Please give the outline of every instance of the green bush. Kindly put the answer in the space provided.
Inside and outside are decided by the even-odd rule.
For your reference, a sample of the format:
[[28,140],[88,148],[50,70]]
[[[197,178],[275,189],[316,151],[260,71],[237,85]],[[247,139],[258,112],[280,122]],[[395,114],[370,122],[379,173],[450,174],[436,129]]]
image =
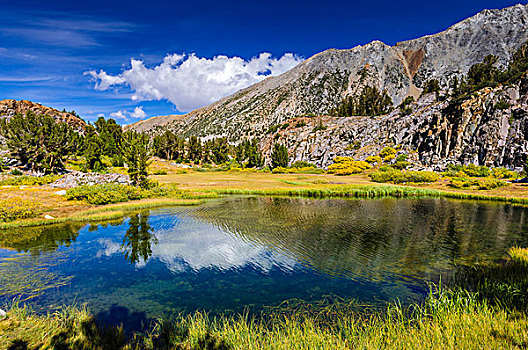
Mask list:
[[364,160],[370,164],[381,164],[382,160],[383,159],[379,156],[369,156]]
[[70,200],[83,200],[91,204],[99,205],[123,202],[144,198],[144,194],[141,189],[127,185],[108,183],[109,184],[93,185],[94,186],[85,185],[69,189],[66,193],[66,198]]
[[486,177],[490,175],[490,169],[486,166],[478,166],[474,164],[464,165],[457,165],[449,164],[446,171],[443,175],[450,176],[459,176],[461,172],[468,176],[473,177]]
[[397,159],[396,163],[393,164],[392,167],[397,169],[402,170],[408,167],[411,163],[407,161],[398,161]]
[[18,176],[23,175],[23,172],[18,169],[14,168],[16,169],[13,169],[10,173],[12,174],[10,175]]
[[389,182],[397,184],[404,183],[427,183],[436,182],[439,178],[439,174],[435,172],[427,171],[404,171],[393,169],[389,170],[383,171],[378,171],[373,173],[369,175],[372,181],[380,183],[384,183]]
[[19,176],[11,178],[3,179],[5,180],[0,181],[0,186],[5,186],[9,185],[14,186],[20,186],[24,185],[29,186],[34,186],[45,185],[54,182],[62,176],[54,175],[47,175],[45,176]]
[[491,169],[491,176],[498,179],[516,179],[520,177],[519,173],[516,172],[503,167],[497,167],[499,168],[495,168]]
[[306,168],[311,167],[316,168],[318,167],[314,164],[309,162],[303,161],[295,161],[291,166],[291,168]]
[[487,179],[482,179],[478,180],[478,186],[480,190],[489,190],[501,187],[507,186],[507,184],[504,180],[489,178],[485,178]]
[[459,188],[468,188],[476,184],[477,184],[477,180],[472,179],[467,177],[455,177],[453,178],[452,178],[449,184],[450,187]]
[[167,170],[165,169],[157,169],[152,172],[153,175],[167,175]]
[[3,222],[11,221],[19,219],[31,218],[37,216],[40,212],[40,207],[34,202],[26,200],[19,198],[13,198],[9,199],[0,201],[0,221]]
[[397,151],[393,148],[389,146],[384,148],[383,148],[379,154],[379,155],[381,158],[385,158],[388,156],[395,156],[396,152]]

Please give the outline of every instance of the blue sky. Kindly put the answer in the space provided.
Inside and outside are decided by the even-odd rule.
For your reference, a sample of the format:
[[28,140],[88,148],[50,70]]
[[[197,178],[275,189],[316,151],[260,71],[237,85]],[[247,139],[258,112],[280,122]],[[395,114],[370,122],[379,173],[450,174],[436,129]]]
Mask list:
[[98,115],[113,116],[122,124],[157,115],[178,114],[198,107],[255,82],[270,74],[280,74],[305,58],[329,48],[350,48],[377,39],[389,44],[444,30],[449,26],[486,8],[500,8],[514,5],[520,1],[446,0],[440,2],[418,1],[286,1],[155,1],[70,1],[0,1],[0,98],[28,99],[59,109],[74,110],[87,120],[94,121]]

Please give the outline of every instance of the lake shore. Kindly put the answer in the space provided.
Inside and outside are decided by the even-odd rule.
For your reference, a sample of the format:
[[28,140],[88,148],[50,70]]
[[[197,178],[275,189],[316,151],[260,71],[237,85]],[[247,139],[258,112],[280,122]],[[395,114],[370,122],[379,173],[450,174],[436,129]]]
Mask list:
[[193,171],[188,173],[151,176],[162,185],[177,186],[181,193],[174,197],[166,198],[152,198],[137,200],[119,204],[101,205],[91,205],[83,201],[68,200],[62,195],[57,194],[58,190],[45,185],[41,186],[4,186],[0,188],[0,200],[10,200],[27,199],[42,208],[38,217],[0,223],[0,236],[2,236],[2,230],[19,227],[38,226],[66,222],[76,222],[115,219],[122,216],[127,212],[164,206],[191,205],[201,204],[204,199],[227,195],[297,196],[301,197],[334,198],[420,197],[425,196],[475,200],[493,201],[516,204],[528,204],[528,184],[515,184],[490,190],[464,189],[456,189],[448,187],[448,180],[442,179],[434,183],[396,185],[371,182],[367,175],[361,174],[350,176],[338,176],[327,174],[276,174],[250,171],[197,172]]
[[384,311],[368,313],[350,311],[345,302],[320,309],[316,312],[282,311],[266,315],[260,318],[249,317],[242,314],[211,319],[205,314],[199,312],[174,319],[159,320],[153,324],[148,332],[126,337],[121,327],[100,327],[86,307],[65,307],[60,311],[40,317],[30,310],[17,304],[12,305],[5,318],[0,320],[0,349],[10,349],[15,345],[29,348],[42,347],[46,348],[137,349],[289,349],[350,349],[354,348],[373,349],[439,349],[452,348],[463,349],[502,348],[519,349],[524,348],[528,341],[526,330],[528,324],[526,296],[519,298],[517,291],[525,291],[528,285],[527,270],[528,262],[526,250],[511,249],[508,262],[477,267],[459,286],[448,289],[433,289],[423,303],[404,307],[392,304]]

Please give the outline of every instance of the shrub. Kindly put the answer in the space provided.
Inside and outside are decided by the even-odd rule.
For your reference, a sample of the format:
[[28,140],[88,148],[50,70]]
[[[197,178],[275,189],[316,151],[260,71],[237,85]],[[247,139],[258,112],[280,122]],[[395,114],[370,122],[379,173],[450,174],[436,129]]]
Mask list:
[[455,177],[453,178],[452,178],[449,184],[449,186],[456,188],[466,188],[470,187],[475,184],[476,184],[476,181],[467,177]]
[[457,165],[449,164],[446,171],[443,175],[449,176],[453,176],[460,177],[462,172],[465,176],[475,177],[486,177],[490,175],[490,169],[486,166],[478,166],[474,164],[464,165]]
[[157,169],[152,172],[153,175],[167,175],[167,170],[165,169]]
[[498,179],[515,179],[519,178],[519,173],[516,172],[503,167],[497,167],[499,168],[495,168],[491,169],[491,176]]
[[389,146],[382,149],[379,155],[380,157],[384,158],[388,156],[394,156],[396,154],[396,150],[393,148]]
[[357,161],[350,157],[336,157],[333,164],[328,167],[328,172],[333,174],[340,175],[348,175],[357,174],[362,172],[372,167],[368,162],[364,161]]
[[479,189],[484,190],[489,190],[501,187],[507,186],[507,184],[504,180],[489,178],[485,178],[487,179],[482,179],[478,180],[478,185]]
[[18,176],[23,175],[23,172],[18,169],[14,168],[16,169],[14,169],[11,171],[11,175]]
[[279,167],[273,168],[272,173],[279,174],[320,174],[324,173],[324,170],[313,166],[308,166],[310,167]]
[[408,155],[406,154],[401,154],[396,157],[396,162],[403,162],[408,160]]
[[40,212],[40,207],[35,203],[31,201],[26,200],[19,198],[13,198],[9,199],[0,201],[0,221],[3,222],[11,221],[19,219],[31,218],[37,216]]
[[306,168],[311,167],[316,168],[318,167],[314,164],[309,162],[303,161],[296,161],[290,166],[293,168]]
[[382,162],[382,158],[379,156],[369,156],[364,160],[370,164],[380,164]]
[[66,198],[70,200],[83,200],[91,204],[100,205],[114,203],[125,202],[131,200],[139,199],[144,197],[142,191],[138,188],[127,185],[108,183],[109,184],[95,185],[91,186],[87,185],[77,187],[67,190],[66,194]]
[[296,128],[303,127],[307,125],[307,124],[303,119],[302,121],[298,121],[295,125]]
[[393,160],[395,159],[395,155],[393,154],[389,155],[388,155],[383,158],[383,160],[385,163],[389,163]]
[[0,185],[5,185],[20,186],[24,185],[29,186],[36,186],[45,185],[54,182],[61,177],[57,175],[47,175],[42,177],[34,176],[19,176],[12,178],[8,178],[0,181]]
[[396,161],[396,163],[392,165],[392,167],[397,169],[402,170],[408,167],[411,163],[407,161]]
[[382,171],[378,171],[373,173],[369,175],[372,181],[376,182],[381,183],[391,182],[396,184],[409,182],[414,183],[428,183],[437,181],[440,175],[435,172],[427,171],[403,171],[392,169],[393,170]]

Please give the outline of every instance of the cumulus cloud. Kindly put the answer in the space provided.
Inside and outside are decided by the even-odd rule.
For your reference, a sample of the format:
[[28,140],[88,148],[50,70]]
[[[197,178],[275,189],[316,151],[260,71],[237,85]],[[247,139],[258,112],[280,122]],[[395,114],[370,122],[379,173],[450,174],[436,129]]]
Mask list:
[[141,106],[139,106],[134,108],[134,110],[130,112],[125,110],[120,110],[116,112],[111,113],[110,116],[111,118],[124,120],[125,121],[129,120],[129,118],[138,119],[142,119],[146,117],[147,115],[146,113]]
[[130,114],[131,117],[137,119],[142,119],[146,117],[146,114],[142,108],[143,107],[136,107]]
[[280,75],[293,67],[303,60],[297,56],[288,52],[279,58],[273,58],[270,53],[261,53],[260,55],[249,60],[238,57],[217,56],[211,59],[199,57],[194,54],[188,55],[181,55],[177,54],[167,55],[159,65],[151,68],[146,67],[143,61],[132,59],[130,68],[117,75],[111,75],[104,71],[89,71],[85,73],[95,79],[95,90],[106,90],[112,87],[129,86],[133,92],[132,99],[137,101],[166,99],[175,105],[179,111],[188,111],[201,107],[260,81],[269,76]]

